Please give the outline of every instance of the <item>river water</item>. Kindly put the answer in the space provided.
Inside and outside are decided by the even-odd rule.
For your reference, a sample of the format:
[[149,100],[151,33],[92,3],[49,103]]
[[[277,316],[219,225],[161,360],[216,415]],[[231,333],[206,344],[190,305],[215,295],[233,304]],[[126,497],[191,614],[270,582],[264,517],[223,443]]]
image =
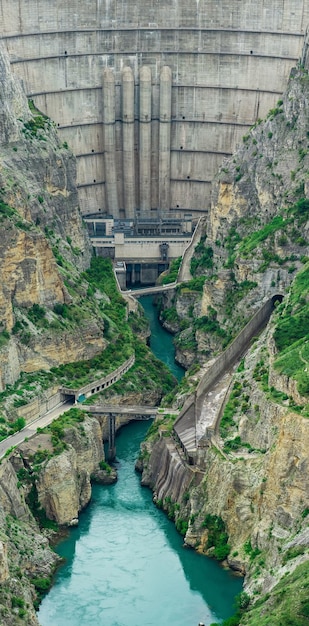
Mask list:
[[154,354],[158,358],[166,364],[179,381],[184,376],[185,370],[174,361],[175,351],[172,335],[163,329],[158,320],[157,313],[157,309],[153,304],[153,296],[143,296],[139,298],[140,305],[142,305],[149,322],[151,332],[150,341],[150,347]]
[[[133,469],[140,445],[149,426],[149,422],[135,422],[123,428],[116,439],[118,478],[117,484],[109,486],[94,486],[91,503],[81,515],[78,527],[71,530],[68,537],[57,546],[57,553],[65,559],[65,563],[58,570],[54,585],[40,606],[38,616],[41,626],[197,626],[201,621],[207,626],[214,622],[220,622],[232,614],[234,597],[242,590],[242,580],[224,569],[216,562],[183,547],[183,540],[168,517],[153,504],[151,491],[140,486],[140,477]],[[162,341],[166,344],[167,335]]]

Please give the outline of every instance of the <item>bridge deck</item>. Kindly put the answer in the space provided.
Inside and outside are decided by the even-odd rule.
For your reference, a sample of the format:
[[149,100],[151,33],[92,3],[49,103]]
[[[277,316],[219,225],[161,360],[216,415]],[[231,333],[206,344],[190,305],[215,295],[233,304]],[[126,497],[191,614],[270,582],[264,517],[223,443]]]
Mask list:
[[142,296],[145,295],[150,295],[163,292],[163,291],[167,291],[175,288],[177,284],[177,282],[173,282],[166,285],[156,285],[148,287],[130,290],[127,290],[121,291],[121,294],[126,295],[130,295],[136,297]]
[[132,415],[139,415],[156,416],[159,407],[139,406],[132,406],[102,405],[83,405],[79,407],[94,414],[103,414],[123,415],[127,414]]

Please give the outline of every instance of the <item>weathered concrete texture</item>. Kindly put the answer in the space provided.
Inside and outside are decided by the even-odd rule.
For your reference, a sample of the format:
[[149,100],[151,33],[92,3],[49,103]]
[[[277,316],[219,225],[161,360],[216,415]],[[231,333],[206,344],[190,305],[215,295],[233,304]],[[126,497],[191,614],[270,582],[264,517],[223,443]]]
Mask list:
[[[102,128],[102,70],[107,67],[115,76],[115,155],[117,187],[117,199],[121,216],[132,210],[133,185],[130,181],[130,209],[126,203],[127,190],[123,191],[123,176],[133,168],[130,179],[135,175],[136,206],[146,210],[159,207],[159,147],[162,125],[158,123],[160,103],[160,74],[163,66],[170,66],[172,73],[170,143],[170,160],[165,153],[165,187],[164,200],[171,208],[204,211],[209,205],[210,183],[219,164],[225,156],[231,153],[250,125],[275,105],[286,85],[290,70],[301,55],[304,33],[309,21],[309,6],[306,0],[264,0],[262,6],[254,0],[219,2],[212,0],[201,0],[197,3],[183,0],[158,4],[148,0],[141,0],[129,5],[125,1],[91,0],[87,2],[57,0],[52,4],[46,0],[14,1],[0,0],[1,31],[15,71],[23,80],[27,93],[33,97],[37,106],[55,120],[64,139],[70,144],[78,158],[78,176],[80,200],[83,211],[110,210],[107,173],[103,163],[106,149],[106,138]],[[125,137],[122,113],[122,77],[125,66],[131,67],[135,83],[134,106],[134,158],[129,169],[126,164],[132,151],[132,127],[130,131],[129,149]],[[139,110],[139,103],[146,97],[146,84],[139,72],[144,65],[150,68],[151,76],[151,196],[149,201],[149,138]],[[140,164],[139,149],[146,156],[145,169]],[[145,195],[138,189],[145,184]],[[128,147],[123,155],[123,145]]]
[[139,204],[142,212],[149,212],[151,208],[151,69],[147,66],[142,66],[140,73],[140,80],[139,125],[139,142],[140,192]]
[[115,83],[113,73],[107,68],[103,73],[103,116],[104,138],[104,145],[105,149],[104,153],[106,176],[106,194],[107,210],[112,213],[115,217],[119,216],[118,198],[117,189],[116,171],[115,138]]
[[123,144],[122,148],[123,158],[123,174],[124,196],[124,204],[125,214],[127,218],[134,218],[136,205],[135,188],[134,144],[134,76],[131,68],[127,66],[123,71],[122,76],[122,97]]
[[155,443],[152,449],[151,456],[151,461],[146,470],[143,471],[142,484],[151,487],[154,491],[155,500],[163,502],[165,498],[170,498],[173,502],[181,500],[184,494],[190,486],[200,483],[202,475],[183,463],[181,458],[173,442],[163,437]]

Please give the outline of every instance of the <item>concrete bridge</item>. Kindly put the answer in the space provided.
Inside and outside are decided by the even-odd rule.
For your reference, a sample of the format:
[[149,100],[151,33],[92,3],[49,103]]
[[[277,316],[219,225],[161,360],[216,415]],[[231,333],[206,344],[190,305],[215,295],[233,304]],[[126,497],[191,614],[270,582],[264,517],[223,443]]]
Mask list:
[[120,419],[124,416],[133,416],[135,420],[142,420],[154,418],[156,417],[158,411],[158,407],[140,406],[127,406],[105,405],[86,405],[79,407],[89,412],[96,415],[107,415],[109,419],[108,457],[108,460],[111,461],[115,459],[116,453],[116,446],[115,442],[116,430],[116,418]]
[[156,285],[148,287],[131,290],[124,291],[120,292],[124,294],[129,294],[137,298],[141,296],[148,295],[154,295],[167,291],[174,289],[178,283],[176,281],[165,285]]
[[253,124],[275,106],[286,86],[291,69],[301,57],[305,31],[309,21],[309,4],[307,0],[263,0],[263,4],[252,0],[221,2],[214,0],[176,0],[172,3],[154,3],[150,0],[138,0],[134,2],[102,0],[53,0],[0,0],[0,36],[9,54],[13,70],[22,80],[28,95],[40,109],[56,123],[62,140],[67,142],[76,155],[80,205],[83,212],[99,211],[121,217],[130,217],[136,207],[145,214],[153,213],[155,209],[202,213],[209,206],[211,185],[215,173],[224,158],[232,153]]

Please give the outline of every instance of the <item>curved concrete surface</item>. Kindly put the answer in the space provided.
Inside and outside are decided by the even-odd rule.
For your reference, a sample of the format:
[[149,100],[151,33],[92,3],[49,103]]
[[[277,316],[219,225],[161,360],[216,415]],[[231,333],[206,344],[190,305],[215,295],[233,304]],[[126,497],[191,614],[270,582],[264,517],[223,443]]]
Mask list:
[[[211,181],[223,158],[232,153],[250,126],[274,107],[286,86],[290,71],[302,54],[304,34],[309,23],[309,3],[305,0],[231,0],[225,3],[214,0],[176,0],[168,3],[139,0],[131,4],[123,0],[54,0],[0,0],[0,19],[2,39],[9,53],[14,72],[22,78],[27,93],[39,108],[56,122],[63,139],[68,142],[76,155],[80,201],[83,212],[118,211],[120,216],[132,213],[133,204],[147,212],[161,205],[184,212],[203,211],[209,206]],[[105,68],[113,75],[115,94],[104,103],[103,74]],[[123,70],[130,67],[131,75],[123,85]],[[135,121],[127,125],[125,115],[133,112]],[[105,107],[109,110],[111,127],[107,129]],[[164,125],[161,113],[167,115]],[[121,107],[124,98],[126,111]]]

